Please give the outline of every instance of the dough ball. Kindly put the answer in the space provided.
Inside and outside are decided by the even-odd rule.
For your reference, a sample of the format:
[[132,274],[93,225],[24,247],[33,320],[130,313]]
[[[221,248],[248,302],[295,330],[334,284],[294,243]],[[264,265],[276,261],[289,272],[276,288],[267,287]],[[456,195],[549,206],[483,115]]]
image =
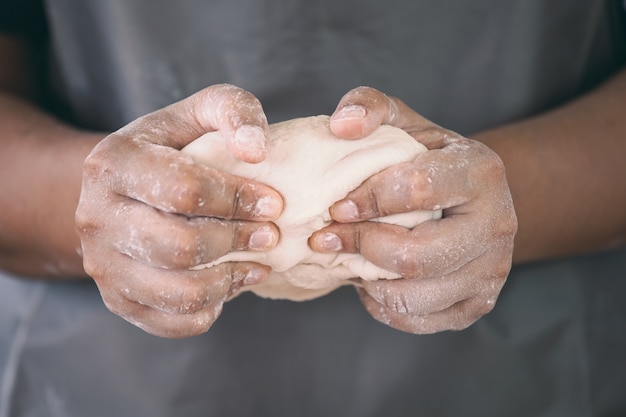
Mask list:
[[[254,261],[271,267],[272,271],[268,279],[258,285],[244,288],[263,297],[296,300],[305,300],[322,296],[343,285],[349,284],[348,279],[358,277],[368,280],[400,278],[396,274],[378,267],[358,254],[322,254],[311,251],[307,242],[312,233],[330,224],[329,207],[361,184],[364,180],[390,166],[412,160],[427,149],[401,129],[390,126],[381,126],[372,135],[360,140],[344,140],[336,138],[330,131],[328,115],[289,120],[270,126],[270,147],[266,160],[257,164],[245,163],[232,156],[219,132],[209,132],[188,145],[182,150],[193,157],[195,161],[225,172],[255,180],[270,185],[282,194],[285,204],[283,213],[275,222],[281,234],[278,245],[269,252],[232,252],[213,262],[199,267],[206,268],[225,262]],[[376,221],[392,223],[411,228],[424,221],[441,217],[441,211],[416,211],[380,218]]]

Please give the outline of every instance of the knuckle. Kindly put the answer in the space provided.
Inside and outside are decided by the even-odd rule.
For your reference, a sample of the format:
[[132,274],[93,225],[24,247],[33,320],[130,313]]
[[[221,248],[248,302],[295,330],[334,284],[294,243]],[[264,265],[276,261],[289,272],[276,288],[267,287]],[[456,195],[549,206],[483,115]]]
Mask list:
[[84,177],[89,178],[98,178],[105,174],[109,173],[111,171],[108,169],[110,162],[106,152],[102,150],[103,145],[100,144],[86,157],[83,163],[83,173]]
[[509,274],[512,266],[512,262],[510,257],[506,258],[497,263],[492,274],[493,279],[491,289],[490,287],[491,292],[499,292],[501,288]]
[[231,291],[235,287],[242,285],[248,276],[250,269],[246,266],[242,266],[235,263],[228,263],[223,271],[223,275],[225,278],[220,281],[221,284],[220,291],[225,294]]
[[182,229],[170,234],[169,238],[164,242],[165,246],[162,251],[170,254],[171,267],[175,269],[184,269],[196,266],[202,263],[206,260],[205,247],[202,237],[193,230]]
[[117,254],[111,252],[111,248],[89,243],[81,245],[81,253],[83,265],[83,268],[86,274],[93,279],[99,288],[102,287],[106,288],[114,277],[115,265],[116,260],[112,260]]
[[118,160],[114,156],[119,154],[121,148],[128,148],[128,143],[123,141],[115,132],[108,136],[97,144],[87,156],[84,160],[82,166],[82,170],[83,178],[90,180],[98,180],[96,184],[100,184],[103,178],[114,176],[117,171],[116,166]]
[[382,189],[380,193],[373,193],[376,198],[376,202],[382,215],[394,214],[400,210],[412,210],[416,207],[422,207],[433,208],[436,204],[435,192],[431,175],[428,169],[417,167],[410,165],[405,165],[391,176],[378,187]]
[[473,321],[471,322],[477,321],[478,319],[492,311],[495,305],[495,298],[483,298],[477,302],[472,315],[470,317]]
[[493,206],[490,211],[494,214],[488,218],[493,219],[493,232],[495,236],[511,241],[516,234],[518,229],[518,221],[516,213],[508,186],[507,186],[505,182],[502,188],[503,190],[498,201]]
[[[379,194],[378,190],[382,187],[374,181],[367,183],[363,190],[366,196],[364,199],[361,199],[362,203],[359,203],[358,212],[360,216],[368,218],[379,217],[388,215],[391,212],[385,207],[390,205],[390,202],[387,196]],[[387,188],[383,188],[384,191]]]
[[458,310],[458,320],[456,324],[458,328],[455,330],[461,330],[468,327],[493,310],[495,306],[497,298],[497,294],[495,295],[492,294],[488,296],[479,296],[465,302],[463,304]]
[[89,211],[83,204],[79,204],[76,209],[74,217],[74,221],[79,233],[83,232],[83,229],[90,229],[93,222],[92,220],[92,216],[89,215]]
[[159,308],[165,310],[171,310],[170,312],[178,314],[191,314],[199,312],[207,305],[211,298],[207,287],[189,284],[178,288],[172,292],[160,291],[158,294]]
[[123,317],[124,317],[125,310],[120,308],[119,308],[118,304],[112,301],[107,297],[103,295],[102,297],[103,303],[108,310],[112,313],[118,316]]
[[97,282],[100,276],[100,265],[96,262],[92,256],[90,256],[89,252],[83,249],[83,268],[88,276],[92,277]]
[[431,334],[439,332],[446,330],[452,330],[447,326],[443,325],[437,320],[430,316],[426,314],[427,315],[416,315],[410,316],[408,320],[404,323],[402,323],[402,327],[399,327],[399,329],[415,334]]
[[76,229],[78,234],[81,238],[94,235],[99,228],[99,226],[91,212],[88,208],[81,204],[78,207],[75,213],[75,218],[74,218]]
[[505,216],[507,217],[498,222],[494,229],[494,236],[506,246],[512,246],[506,244],[510,242],[512,243],[513,239],[517,232],[518,226],[517,219],[513,216]]
[[488,171],[495,178],[502,179],[506,179],[506,173],[504,164],[500,157],[493,151],[489,148],[487,155],[485,167]]
[[448,329],[454,331],[459,331],[463,330],[467,328],[477,321],[483,314],[480,313],[479,309],[474,308],[470,308],[465,302],[463,306],[455,306],[455,319],[450,322]]
[[208,307],[188,318],[185,328],[185,337],[192,336],[196,336],[207,332],[217,319],[221,313],[223,305],[223,303],[221,302]]
[[[220,123],[224,123],[228,120],[235,125],[249,122],[249,118],[254,115],[263,114],[262,105],[259,99],[247,90],[231,84],[226,83],[210,87],[208,91],[216,101],[218,111],[217,116]],[[237,112],[229,111],[226,109],[235,110]]]
[[410,188],[407,192],[414,204],[424,208],[434,209],[437,204],[435,190],[434,191],[433,180],[428,169],[421,168],[417,168],[412,170],[410,178]]
[[230,246],[228,245],[231,250],[238,251],[243,251],[249,248],[251,244],[253,237],[252,236],[257,229],[249,223],[243,222],[234,221],[228,223],[229,230],[228,235],[232,237]]
[[179,318],[173,319],[170,317],[164,317],[156,323],[152,322],[147,322],[140,320],[125,319],[148,333],[159,337],[172,338],[183,338],[195,336],[205,333],[212,325],[215,321],[213,317],[199,313],[199,314],[187,317],[181,322]]
[[456,322],[451,325],[450,325],[448,330],[455,331],[459,331],[464,330],[471,326],[477,320],[463,319]]
[[385,282],[384,285],[377,285],[374,291],[373,298],[376,300],[389,310],[397,314],[404,315],[409,315],[420,314],[424,308],[420,302],[419,297],[414,297],[407,291],[397,290],[392,287],[394,283],[390,282]]
[[428,272],[431,268],[429,259],[424,257],[418,256],[418,248],[415,248],[413,242],[408,242],[405,246],[398,249],[398,253],[392,253],[391,256],[394,261],[395,270],[402,276],[408,278],[426,278],[432,274]]
[[234,91],[239,91],[241,87],[237,87],[237,86],[230,83],[222,83],[216,84],[212,86],[207,87],[205,91],[209,93],[213,92],[214,90],[226,93]]
[[379,91],[374,88],[367,86],[358,86],[350,90],[348,94],[353,95],[357,97],[361,95],[366,95],[379,94]]
[[197,336],[206,333],[210,328],[214,322],[214,318],[207,315],[202,315],[202,316],[195,318],[186,326],[186,332],[181,336],[186,337]]
[[503,222],[501,222],[501,226],[499,230],[501,236],[513,238],[516,234],[518,229],[518,220],[514,209],[511,202],[511,206],[506,207],[508,214]]
[[170,187],[170,198],[176,209],[179,213],[191,215],[196,213],[199,206],[203,205],[203,198],[205,187],[197,178],[189,175],[184,175]]
[[385,96],[382,92],[374,88],[367,86],[359,86],[352,89],[345,94],[341,101],[341,105],[360,105],[368,107],[372,107],[382,102]]
[[252,197],[248,186],[245,183],[239,182],[233,187],[231,203],[232,204],[229,215],[227,217],[228,219],[237,218],[246,218],[253,215],[258,214],[257,201]]
[[497,154],[485,145],[479,143],[480,149],[478,150],[480,163],[473,164],[473,168],[470,172],[470,179],[474,181],[485,181],[486,178],[492,182],[496,181],[499,183],[506,182],[506,173],[504,163]]
[[414,311],[410,306],[406,298],[403,294],[399,294],[391,294],[385,297],[385,306],[390,310],[396,313],[401,314],[410,314],[414,312]]
[[227,262],[215,266],[207,271],[210,276],[210,280],[207,285],[205,280],[205,286],[209,289],[209,293],[212,299],[217,299],[223,302],[227,297],[229,292],[234,282],[236,282],[237,278],[244,275],[240,271],[241,268],[237,268],[237,263]]
[[105,306],[110,312],[127,320],[131,319],[132,315],[128,306],[129,302],[124,298],[117,295],[114,296],[108,292],[104,291],[101,291],[102,299]]

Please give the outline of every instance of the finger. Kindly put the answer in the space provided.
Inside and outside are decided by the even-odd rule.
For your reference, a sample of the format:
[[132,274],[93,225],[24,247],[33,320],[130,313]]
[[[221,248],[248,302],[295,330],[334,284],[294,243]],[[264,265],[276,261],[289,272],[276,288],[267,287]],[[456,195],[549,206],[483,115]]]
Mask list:
[[133,325],[154,336],[166,338],[182,338],[194,336],[207,332],[220,315],[223,307],[223,301],[214,306],[208,307],[195,313],[183,315],[169,314],[138,304],[130,304],[120,311],[105,301],[105,306],[113,313],[119,316]]
[[367,292],[362,289],[357,289],[361,298],[363,305],[372,317],[385,324],[402,331],[415,334],[430,334],[450,330],[461,330],[466,328],[475,323],[478,319],[492,310],[495,304],[495,300],[486,300],[479,298],[475,298],[464,300],[451,306],[447,309],[439,312],[425,315],[408,315],[399,313],[388,309],[374,300]]
[[346,139],[357,139],[370,135],[380,124],[389,124],[404,129],[424,128],[433,125],[431,123],[415,112],[398,99],[387,95],[371,87],[357,87],[343,96],[330,120],[330,128],[336,136]]
[[336,202],[330,209],[331,216],[337,221],[342,222],[359,221],[417,210],[439,210],[459,206],[477,198],[483,190],[489,189],[491,193],[498,191],[506,192],[504,166],[498,157],[485,146],[475,141],[465,140],[451,144],[442,149],[433,149],[418,156],[414,161],[393,166],[367,179],[357,188],[351,192],[343,199]]
[[399,226],[373,222],[364,222],[352,224],[333,223],[327,227],[313,234],[310,239],[311,249],[321,252],[359,253],[368,260],[381,268],[399,274],[404,277],[421,278],[428,278],[442,276],[460,268],[468,262],[481,256],[493,242],[485,236],[467,236],[463,230],[466,222],[457,220],[453,217],[422,223],[412,230]]
[[229,84],[220,84],[208,87],[187,98],[142,117],[120,129],[116,134],[124,137],[174,148],[181,149],[192,141],[206,133],[217,130],[221,131],[234,155],[245,162],[259,162],[265,158],[269,141],[269,127],[260,102],[251,93]]
[[[163,147],[153,147],[147,152],[144,144],[117,136],[110,137],[98,146],[86,160],[84,164],[84,190],[90,190],[94,193],[105,191],[140,201],[164,211],[186,215],[209,216],[230,219],[264,221],[276,219],[282,210],[283,206],[282,198],[279,193],[270,187],[254,181],[224,173],[203,165],[195,163],[191,157],[171,148]],[[88,196],[96,201],[102,201],[113,196],[100,194]],[[133,154],[133,159],[120,156]]]
[[245,162],[256,163],[265,159],[269,145],[269,129],[267,119],[260,102],[255,96],[243,89],[227,84],[213,86],[210,91],[205,93],[201,92],[195,99],[197,100],[194,107],[195,112],[201,123],[215,126],[222,134],[226,138],[228,146],[235,156]]
[[420,279],[402,279],[369,281],[361,280],[360,285],[377,303],[383,305],[386,309],[399,314],[418,315],[422,316],[439,312],[447,309],[463,300],[478,297],[495,301],[505,281],[510,269],[510,263],[505,259],[500,259],[503,255],[498,251],[486,253],[482,256],[466,264],[460,269],[443,276]]
[[123,254],[154,266],[169,269],[187,269],[212,262],[231,251],[265,251],[274,247],[278,242],[279,232],[275,224],[238,221],[227,221],[206,217],[188,217],[159,211],[131,201],[124,201],[117,205],[116,211],[124,216],[126,226],[117,233],[111,233],[111,245]]
[[446,309],[473,294],[476,290],[472,282],[455,280],[451,275],[437,278],[417,279],[404,279],[367,281],[361,279],[361,286],[375,301],[386,309],[399,314],[410,315],[422,315],[435,313]]
[[[345,198],[334,203],[329,209],[332,219],[343,223],[358,222],[383,217],[390,215],[420,210],[427,210],[434,211],[460,204],[468,200],[467,189],[457,181],[451,181],[415,163],[406,163],[393,166],[365,180],[359,187],[347,194]],[[443,187],[438,184],[444,180],[451,183],[454,187]]]
[[132,303],[137,303],[168,314],[178,314],[182,315],[195,313],[207,307],[224,300],[244,286],[257,284],[265,278],[269,271],[268,267],[253,263],[224,263],[207,269],[191,270],[167,270],[153,267],[130,260],[119,262],[132,263],[133,273],[133,278],[128,280],[124,285],[115,285],[116,289],[124,299]]
[[478,225],[479,221],[475,221],[475,228],[468,233],[467,224],[473,222],[471,215],[455,214],[440,220],[428,221],[417,226],[412,230],[393,225],[371,222],[344,224],[334,223],[311,236],[310,243],[311,248],[321,253],[359,253],[369,261],[383,269],[396,273],[404,277],[425,279],[444,276],[460,269],[465,265],[479,258],[490,259],[484,266],[482,276],[494,274],[501,279],[505,278],[510,270],[513,245],[512,232],[516,226],[506,222],[498,222],[497,226],[489,223]]
[[[235,263],[222,264],[208,270],[190,271],[170,271],[151,267],[129,259],[118,262],[109,268],[96,280],[106,306],[114,313],[152,334],[165,337],[180,337],[189,336],[205,332],[218,317],[224,301],[245,286],[257,284],[267,277],[269,268],[260,265],[249,263],[233,264]],[[129,270],[133,270],[133,278],[123,283],[119,282],[112,283],[106,277],[116,277],[116,281],[126,278]],[[95,271],[91,271],[96,276],[100,275]]]

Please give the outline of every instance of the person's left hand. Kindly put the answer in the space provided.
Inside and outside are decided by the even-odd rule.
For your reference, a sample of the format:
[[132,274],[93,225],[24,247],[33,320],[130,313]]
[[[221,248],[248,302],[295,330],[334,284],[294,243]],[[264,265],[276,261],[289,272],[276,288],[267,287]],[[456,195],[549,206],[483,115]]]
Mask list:
[[[382,124],[390,124],[403,129],[429,149],[410,163],[399,164],[371,177],[344,199],[335,203],[330,210],[335,222],[312,235],[309,242],[312,249],[321,252],[359,253],[378,266],[401,275],[399,280],[358,281],[355,285],[367,310],[374,318],[395,328],[412,333],[429,333],[466,328],[492,309],[510,270],[517,221],[502,161],[491,149],[479,142],[465,138],[428,121],[400,101],[371,88],[358,87],[343,97],[331,119],[331,129],[336,136],[346,139],[356,139],[367,136]],[[425,222],[410,230],[399,226],[367,221],[374,218],[409,211],[443,209],[443,219]]]

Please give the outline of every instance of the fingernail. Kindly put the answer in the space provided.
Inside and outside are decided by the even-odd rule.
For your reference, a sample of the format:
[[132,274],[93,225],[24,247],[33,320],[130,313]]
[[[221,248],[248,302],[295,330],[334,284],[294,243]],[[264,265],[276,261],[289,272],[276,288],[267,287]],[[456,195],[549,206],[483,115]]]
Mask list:
[[315,239],[318,246],[322,249],[326,251],[333,252],[337,252],[342,250],[343,246],[342,242],[338,235],[333,233],[327,232],[325,233],[320,233]]
[[358,119],[365,117],[366,113],[365,108],[359,105],[348,105],[343,107],[334,113],[332,117],[335,120]]
[[333,208],[332,212],[334,220],[343,221],[350,221],[359,219],[359,214],[357,205],[351,200],[345,200],[336,204]]
[[257,160],[261,160],[266,156],[267,148],[265,134],[264,130],[258,126],[250,125],[241,125],[236,131],[232,142],[238,147],[244,150],[251,159]]
[[257,200],[253,213],[254,216],[266,218],[277,218],[280,214],[282,210],[282,201],[278,198],[271,196],[268,195],[261,197]]
[[263,226],[251,234],[248,245],[250,249],[255,250],[265,250],[273,248],[277,242],[277,237],[275,232],[268,226]]
[[244,286],[250,285],[254,285],[259,283],[267,277],[267,273],[265,269],[258,267],[254,267],[249,270],[244,279],[243,284]]

